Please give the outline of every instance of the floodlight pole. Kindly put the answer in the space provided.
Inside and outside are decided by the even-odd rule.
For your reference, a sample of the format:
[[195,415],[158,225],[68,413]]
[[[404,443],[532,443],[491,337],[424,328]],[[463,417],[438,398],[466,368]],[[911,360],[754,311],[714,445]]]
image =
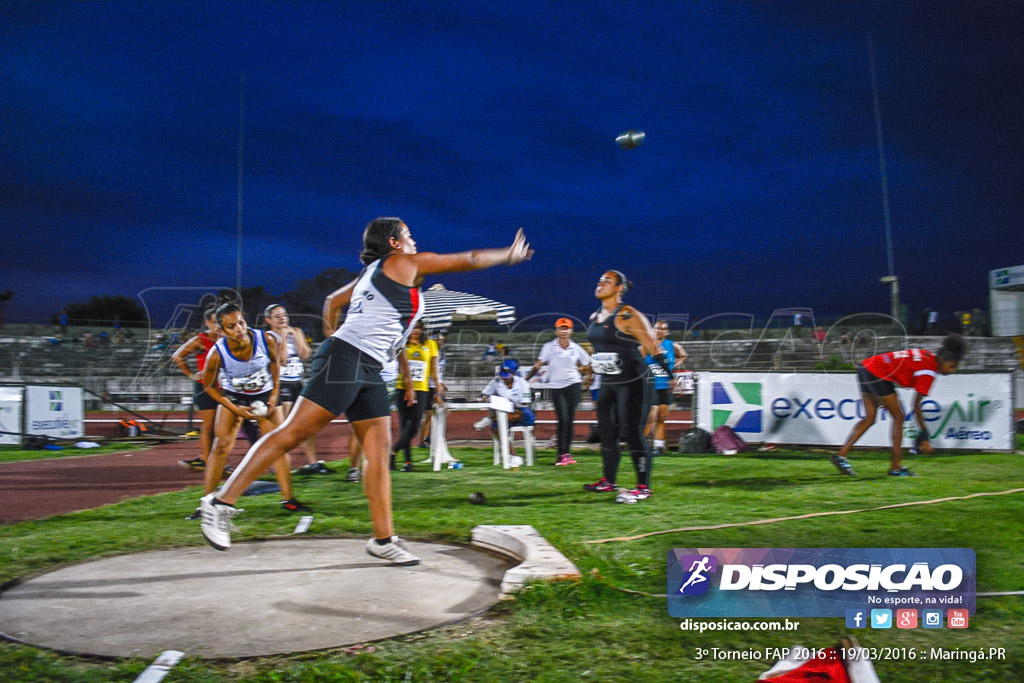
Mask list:
[[884,149],[884,143],[875,65],[872,35],[868,33],[868,49],[874,109],[879,157],[884,219],[886,236],[888,272],[886,277],[881,278],[881,283],[891,284],[891,314],[894,320],[899,320],[899,296],[898,281],[894,271],[893,243],[886,167]]
[[237,197],[236,276],[236,295],[241,296],[242,260],[243,212],[243,174],[244,152],[244,136],[245,74],[243,73],[241,78],[240,91],[240,106],[238,136],[238,164]]

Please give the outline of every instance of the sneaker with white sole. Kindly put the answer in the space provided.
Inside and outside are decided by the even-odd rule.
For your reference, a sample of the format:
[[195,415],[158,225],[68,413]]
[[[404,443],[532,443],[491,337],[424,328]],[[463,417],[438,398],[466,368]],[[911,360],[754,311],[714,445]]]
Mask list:
[[615,499],[615,503],[626,504],[634,504],[640,501],[645,500],[653,494],[651,490],[648,486],[639,485],[636,489],[628,490],[624,489],[620,490]]
[[361,481],[361,470],[357,467],[350,467],[347,474],[345,481],[352,483],[357,483]]
[[230,532],[234,529],[232,518],[245,510],[228,505],[214,503],[215,492],[202,497],[200,502],[201,522],[201,530],[207,542],[217,550],[227,550],[231,544]]
[[389,542],[382,545],[377,543],[375,538],[370,538],[365,547],[367,553],[373,556],[381,559],[388,560],[393,564],[401,566],[412,566],[419,563],[420,559],[408,551],[404,546],[402,541],[396,536],[391,536]]
[[558,456],[555,463],[555,466],[566,466],[576,464],[578,462],[574,460],[570,454],[566,453]]

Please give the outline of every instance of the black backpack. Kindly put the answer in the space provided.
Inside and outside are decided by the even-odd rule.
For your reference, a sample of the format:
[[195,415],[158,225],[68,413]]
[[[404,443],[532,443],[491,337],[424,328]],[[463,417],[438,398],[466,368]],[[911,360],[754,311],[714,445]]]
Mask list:
[[705,453],[710,451],[711,441],[710,434],[705,430],[698,428],[694,428],[684,432],[680,437],[678,449],[679,453],[688,454]]

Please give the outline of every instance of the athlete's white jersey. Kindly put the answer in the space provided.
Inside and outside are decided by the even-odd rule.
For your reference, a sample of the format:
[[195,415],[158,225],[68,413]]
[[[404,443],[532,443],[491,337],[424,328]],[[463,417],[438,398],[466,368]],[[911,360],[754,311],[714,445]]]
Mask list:
[[285,382],[297,382],[302,380],[304,372],[304,367],[303,362],[297,351],[296,345],[294,339],[294,335],[289,334],[285,342],[286,350],[286,360],[280,370],[280,381]]
[[381,268],[386,258],[375,261],[367,266],[356,281],[344,322],[332,335],[359,349],[383,364],[396,358],[399,352],[404,346],[416,322],[422,317],[423,311],[419,288],[402,285],[390,279],[383,272]]
[[237,393],[253,395],[271,391],[273,387],[273,381],[269,370],[270,358],[264,331],[249,329],[249,333],[254,348],[249,360],[243,361],[236,358],[231,354],[226,336],[218,339],[213,348],[220,355],[222,372],[221,389]]

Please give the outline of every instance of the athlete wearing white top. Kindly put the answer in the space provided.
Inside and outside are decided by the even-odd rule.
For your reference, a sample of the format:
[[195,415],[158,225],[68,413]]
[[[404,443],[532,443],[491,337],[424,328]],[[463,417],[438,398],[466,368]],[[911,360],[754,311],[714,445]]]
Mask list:
[[[219,404],[214,417],[214,438],[204,475],[205,490],[208,495],[217,488],[228,454],[234,445],[239,427],[243,420],[253,420],[266,432],[281,423],[281,413],[276,406],[278,395],[278,349],[276,337],[270,337],[260,330],[249,330],[239,306],[229,303],[220,306],[216,312],[216,319],[223,333],[207,354],[203,372],[204,390]],[[292,498],[288,457],[282,452],[272,462],[282,494],[282,506],[289,511],[306,511],[310,509]],[[261,414],[254,412],[251,406],[258,401],[265,402],[268,411]]]
[[[473,250],[455,254],[419,253],[407,225],[400,218],[382,217],[371,221],[364,230],[361,260],[367,267],[358,278],[327,296],[322,315],[324,333],[331,336],[317,349],[303,393],[286,422],[255,444],[225,486],[202,500],[204,538],[220,551],[229,548],[232,506],[248,485],[283,454],[327,425],[343,411],[366,453],[363,479],[374,535],[365,548],[370,555],[401,565],[416,565],[420,560],[403,546],[393,532],[389,463],[391,428],[386,388],[379,374],[383,364],[396,356],[421,313],[418,285],[429,275],[480,270],[503,264],[512,265],[528,260],[533,254],[520,229],[510,247]],[[339,314],[347,307],[348,313],[342,328],[336,327]]]
[[223,390],[229,395],[241,395],[251,397],[270,392],[274,386],[270,371],[271,358],[268,351],[265,333],[261,330],[247,330],[252,340],[253,352],[248,360],[239,360],[230,351],[226,337],[219,338],[212,349],[219,354],[224,383]]
[[394,359],[405,344],[415,324],[423,315],[419,287],[404,286],[388,278],[381,269],[386,258],[376,260],[367,266],[356,281],[344,323],[331,335],[346,342],[374,358],[382,364]]

